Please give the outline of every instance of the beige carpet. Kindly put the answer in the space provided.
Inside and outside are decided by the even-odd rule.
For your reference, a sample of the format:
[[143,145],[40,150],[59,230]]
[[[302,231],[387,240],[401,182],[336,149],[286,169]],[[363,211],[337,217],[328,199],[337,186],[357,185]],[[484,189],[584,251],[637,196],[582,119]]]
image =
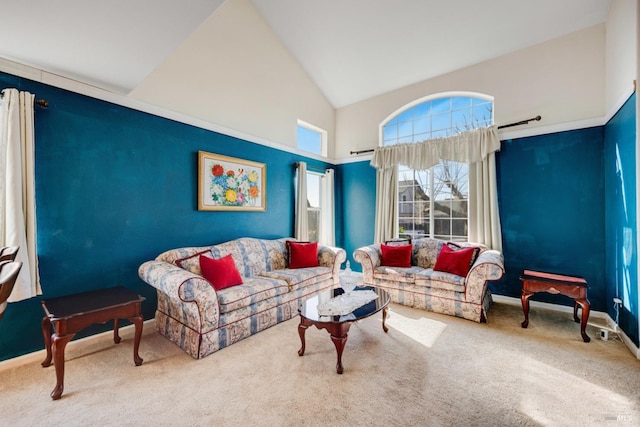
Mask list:
[[132,334],[127,330],[122,343],[114,346],[109,335],[68,349],[64,393],[60,401],[52,401],[49,395],[55,384],[55,368],[41,368],[38,361],[0,370],[0,424],[4,426],[223,426],[242,425],[295,426],[417,426],[492,426],[541,425],[555,426],[640,425],[640,363],[619,339],[599,340],[597,320],[587,330],[593,340],[588,344],[581,342],[579,327],[568,314],[532,309],[529,329],[521,329],[522,311],[518,306],[495,303],[489,313],[489,323],[481,324],[392,304],[388,335],[381,330],[381,316],[370,317],[352,326],[343,357],[344,375],[335,374],[335,349],[326,331],[310,328],[307,332],[307,352],[302,358],[298,356],[297,318],[278,325],[200,360],[195,360],[147,327],[139,351],[145,363],[135,368],[132,358]]

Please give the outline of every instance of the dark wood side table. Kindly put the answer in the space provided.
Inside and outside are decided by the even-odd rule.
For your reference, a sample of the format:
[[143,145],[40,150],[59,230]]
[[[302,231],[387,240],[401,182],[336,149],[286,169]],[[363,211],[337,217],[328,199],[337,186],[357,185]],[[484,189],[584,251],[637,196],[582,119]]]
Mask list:
[[[42,330],[47,354],[45,360],[40,364],[44,367],[50,366],[52,359],[55,367],[57,383],[50,396],[54,400],[59,399],[63,393],[64,379],[64,353],[66,345],[78,331],[93,324],[106,322],[114,319],[114,342],[118,344],[121,340],[118,334],[119,324],[119,319],[127,319],[135,325],[134,352],[133,356],[135,365],[140,366],[143,361],[138,352],[143,326],[143,317],[141,313],[141,304],[145,298],[130,290],[120,286],[59,297],[41,301],[45,316],[42,321]],[[54,331],[52,335],[52,326]]]
[[[527,328],[529,323],[528,317],[529,311],[529,299],[534,293],[541,292],[547,292],[553,294],[561,294],[574,299],[574,322],[581,322],[581,335],[584,342],[589,342],[590,338],[585,331],[590,312],[590,304],[587,298],[587,291],[588,285],[584,278],[577,276],[571,276],[528,270],[524,270],[520,278],[522,282],[521,299],[525,320],[521,323],[522,328]],[[582,310],[581,320],[577,314],[579,305]]]

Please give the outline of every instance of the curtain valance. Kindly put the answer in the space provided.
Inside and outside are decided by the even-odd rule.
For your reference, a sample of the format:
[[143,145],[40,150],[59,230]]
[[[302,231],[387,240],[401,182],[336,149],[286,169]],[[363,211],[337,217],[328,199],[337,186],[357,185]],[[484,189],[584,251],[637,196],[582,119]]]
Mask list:
[[448,160],[467,163],[472,163],[485,160],[487,155],[500,149],[497,125],[488,127],[484,127],[460,133],[450,137],[439,138],[417,143],[406,143],[376,148],[370,164],[377,169],[385,169],[394,167],[398,165],[405,165],[416,170],[421,170],[429,168],[437,164],[442,160]]

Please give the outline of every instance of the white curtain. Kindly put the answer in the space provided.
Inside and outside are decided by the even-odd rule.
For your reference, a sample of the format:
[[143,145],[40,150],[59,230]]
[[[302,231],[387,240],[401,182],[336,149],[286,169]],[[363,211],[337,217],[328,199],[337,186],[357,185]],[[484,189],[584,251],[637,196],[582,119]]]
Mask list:
[[398,203],[397,186],[398,166],[386,168],[377,170],[376,177],[376,201],[375,222],[374,243],[380,243],[392,239],[397,236],[398,212]]
[[21,261],[23,265],[11,295],[7,301],[14,302],[42,294],[41,290],[37,263],[34,166],[34,95],[27,92],[20,92],[16,89],[5,89],[0,103],[0,246],[20,246],[16,260]]
[[321,208],[320,217],[319,243],[328,246],[335,246],[335,213],[334,190],[334,173],[333,169],[327,169],[321,179],[321,187],[320,204]]
[[308,230],[307,187],[307,166],[305,162],[298,162],[297,169],[296,199],[295,222],[295,238],[302,241],[308,241]]
[[501,236],[499,215],[497,203],[497,190],[494,152],[500,150],[500,142],[496,125],[469,130],[450,137],[433,139],[418,143],[407,143],[377,148],[370,163],[377,171],[375,242],[381,242],[396,237],[397,211],[397,173],[389,172],[396,170],[398,165],[405,165],[416,170],[428,169],[444,160],[468,163],[470,167],[470,188],[469,192],[470,208],[470,224],[469,240],[484,244],[493,249],[501,250]]
[[501,227],[498,209],[497,194],[497,185],[495,161],[495,153],[490,153],[485,160],[469,164],[469,241],[480,243],[488,247],[502,252]]

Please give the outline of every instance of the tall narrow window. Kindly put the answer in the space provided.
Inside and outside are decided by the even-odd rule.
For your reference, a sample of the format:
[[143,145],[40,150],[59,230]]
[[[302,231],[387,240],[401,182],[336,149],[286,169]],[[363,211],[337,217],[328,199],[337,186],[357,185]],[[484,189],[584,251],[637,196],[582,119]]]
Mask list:
[[323,171],[308,171],[306,162],[300,161],[297,165],[297,179],[295,225],[296,238],[302,240],[317,241],[322,245],[335,246],[334,172],[331,168]]
[[[468,238],[468,183],[469,169],[468,164],[450,161],[443,162],[426,170],[414,170],[401,165],[398,170],[398,190],[399,236],[404,237],[431,237],[463,241]],[[382,125],[381,136],[383,145],[390,145],[402,143],[415,143],[430,139],[451,136],[461,132],[493,124],[493,102],[491,98],[479,94],[457,95],[451,96],[438,95],[424,98],[408,105],[393,115]]]
[[319,241],[320,225],[321,203],[321,174],[313,172],[307,172],[307,195],[308,233],[309,241]]

